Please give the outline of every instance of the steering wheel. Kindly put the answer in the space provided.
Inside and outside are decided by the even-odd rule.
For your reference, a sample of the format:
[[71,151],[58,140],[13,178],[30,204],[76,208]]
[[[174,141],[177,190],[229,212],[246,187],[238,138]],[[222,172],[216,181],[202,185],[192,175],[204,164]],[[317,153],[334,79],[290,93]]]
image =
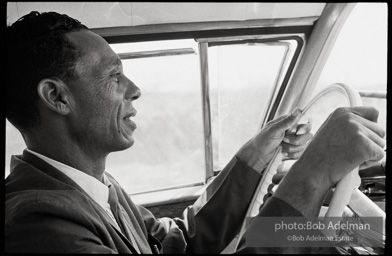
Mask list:
[[[378,217],[382,218],[382,223],[375,221],[375,223],[370,223],[373,229],[369,231],[369,236],[376,235],[381,236],[383,241],[385,241],[385,212],[358,189],[361,180],[358,173],[359,167],[357,167],[343,178],[336,186],[331,200],[328,209],[320,212],[320,216],[325,217],[334,217],[333,219],[337,221],[345,215],[351,215]],[[329,115],[338,107],[351,107],[363,105],[359,94],[352,88],[344,84],[338,83],[329,86],[314,97],[303,109],[303,115],[300,122],[307,122],[306,118],[312,118],[312,133],[315,134]],[[278,171],[279,166],[281,166],[283,157],[280,146],[276,151],[271,161],[263,173],[255,193],[249,207],[243,224],[239,234],[240,239],[244,233],[250,218],[256,216],[271,191],[273,186],[272,179]],[[325,234],[327,236],[335,236],[336,234],[334,230],[329,229]]]

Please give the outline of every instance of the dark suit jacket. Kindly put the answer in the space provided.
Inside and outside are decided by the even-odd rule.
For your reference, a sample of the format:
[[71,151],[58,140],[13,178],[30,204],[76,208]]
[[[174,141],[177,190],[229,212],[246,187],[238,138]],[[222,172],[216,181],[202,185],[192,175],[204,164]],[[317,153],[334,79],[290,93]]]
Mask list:
[[[11,163],[11,172],[6,181],[5,232],[5,246],[6,252],[61,253],[135,253],[135,249],[129,240],[122,235],[102,208],[81,188],[73,181],[61,172],[44,161],[24,150],[23,156],[13,156]],[[186,209],[182,217],[170,220],[181,228],[185,237],[171,234],[173,248],[187,242],[186,253],[220,253],[232,240],[239,231],[253,194],[260,178],[259,174],[234,157],[223,171],[219,174],[197,201]],[[121,204],[128,214],[136,229],[135,231],[139,246],[142,253],[151,253],[150,247],[169,236],[163,224],[152,215],[150,211],[140,206],[135,205],[127,194],[111,176],[107,173],[108,178],[115,187]],[[273,203],[277,212],[268,213],[279,216],[284,212],[290,212],[294,215],[300,215],[296,210],[278,199],[270,198],[269,203]],[[246,248],[245,252],[265,252],[254,248]]]

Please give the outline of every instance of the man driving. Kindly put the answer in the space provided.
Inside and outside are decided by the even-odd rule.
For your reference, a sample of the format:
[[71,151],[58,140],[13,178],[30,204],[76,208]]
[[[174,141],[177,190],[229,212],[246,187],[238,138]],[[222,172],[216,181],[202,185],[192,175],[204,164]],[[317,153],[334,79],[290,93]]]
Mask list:
[[[263,206],[258,216],[317,216],[327,192],[356,166],[370,164],[383,158],[385,131],[377,125],[378,111],[371,107],[340,108],[331,115],[313,139],[310,131],[310,124],[297,125],[302,113],[297,109],[290,115],[282,116],[270,122],[237,152],[233,158],[192,206],[186,208],[181,218],[156,218],[145,208],[134,204],[126,192],[114,178],[105,171],[106,158],[110,153],[127,149],[135,143],[133,134],[137,126],[132,119],[137,113],[132,103],[141,96],[141,91],[124,73],[120,59],[103,38],[91,31],[78,21],[64,14],[31,12],[7,28],[7,104],[6,117],[21,133],[27,146],[22,155],[12,157],[10,174],[6,179],[5,232],[5,248],[7,252],[62,253],[219,253],[229,244],[238,232],[263,171],[280,145],[286,158],[298,160],[281,182],[275,193]],[[240,252],[269,252],[268,248],[249,247],[244,240]],[[313,252],[311,248],[300,248],[296,251],[285,251],[289,248],[277,248],[275,252]],[[287,131],[296,129],[298,135]]]

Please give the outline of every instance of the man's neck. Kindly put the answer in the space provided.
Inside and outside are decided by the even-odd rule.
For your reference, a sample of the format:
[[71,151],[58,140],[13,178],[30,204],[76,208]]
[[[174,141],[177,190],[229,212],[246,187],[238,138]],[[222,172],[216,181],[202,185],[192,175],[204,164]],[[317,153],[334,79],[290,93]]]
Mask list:
[[[100,153],[95,151],[84,149],[77,144],[71,142],[71,140],[63,138],[54,138],[49,134],[34,136],[24,136],[27,148],[52,159],[81,171],[102,181],[102,176],[105,169],[105,166],[107,154]],[[53,143],[54,140],[57,143]]]

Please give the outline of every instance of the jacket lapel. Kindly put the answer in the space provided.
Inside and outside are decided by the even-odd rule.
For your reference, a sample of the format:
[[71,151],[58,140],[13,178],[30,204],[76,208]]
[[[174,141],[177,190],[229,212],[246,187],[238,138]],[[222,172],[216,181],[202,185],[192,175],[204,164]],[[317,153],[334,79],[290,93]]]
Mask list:
[[134,231],[135,239],[142,254],[143,253],[147,253],[151,254],[152,252],[150,244],[149,244],[147,232],[144,226],[144,222],[142,220],[141,216],[137,215],[139,214],[135,207],[135,211],[130,208],[133,206],[128,204],[124,197],[125,197],[121,188],[114,178],[110,174],[106,174],[108,178],[113,185],[116,191],[120,205],[122,211],[125,211],[124,216],[127,220],[127,224],[132,231]]

